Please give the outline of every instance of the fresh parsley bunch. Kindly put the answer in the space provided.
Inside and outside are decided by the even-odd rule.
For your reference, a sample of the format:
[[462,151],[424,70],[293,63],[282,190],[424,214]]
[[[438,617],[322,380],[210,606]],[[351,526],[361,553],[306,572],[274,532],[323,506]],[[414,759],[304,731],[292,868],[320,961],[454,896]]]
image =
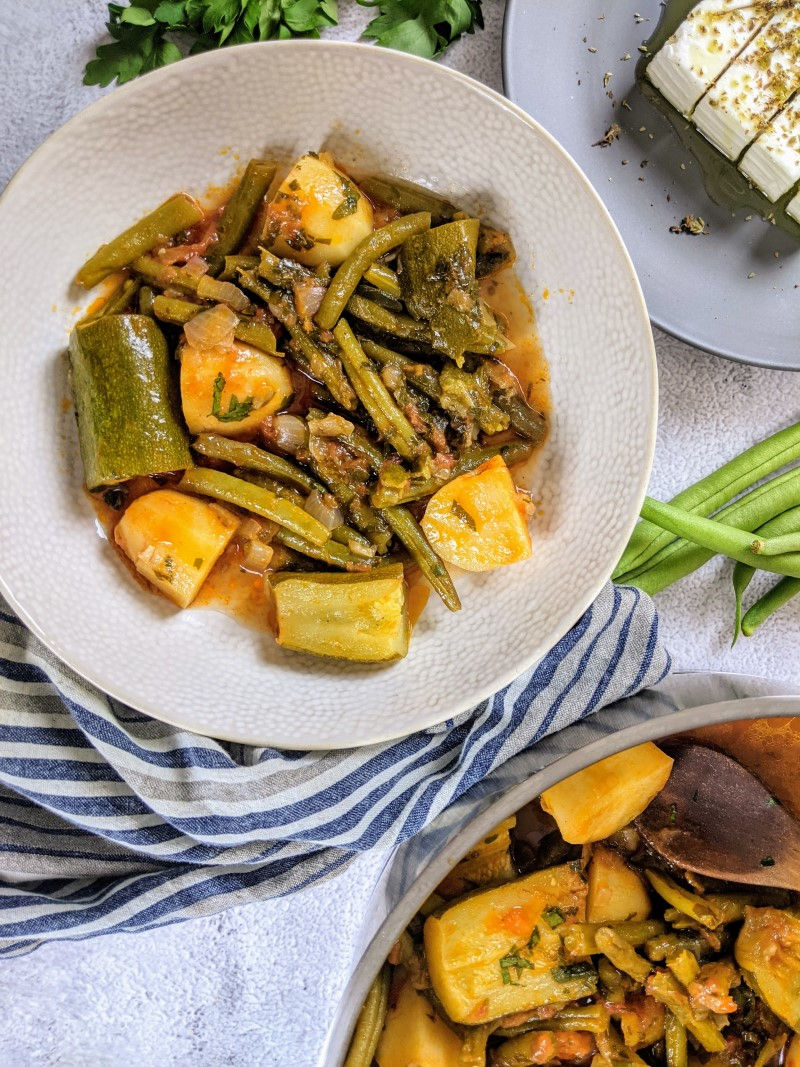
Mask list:
[[[116,79],[120,84],[182,57],[178,42],[189,45],[190,54],[233,44],[294,37],[319,37],[322,30],[338,23],[338,0],[136,0],[128,5],[109,3],[107,28],[114,42],[98,46],[95,58],[87,64],[83,83],[105,86]],[[480,0],[357,0],[363,6],[378,8],[378,14],[368,25],[364,34],[379,44],[431,58],[439,54],[463,33],[483,26]]]

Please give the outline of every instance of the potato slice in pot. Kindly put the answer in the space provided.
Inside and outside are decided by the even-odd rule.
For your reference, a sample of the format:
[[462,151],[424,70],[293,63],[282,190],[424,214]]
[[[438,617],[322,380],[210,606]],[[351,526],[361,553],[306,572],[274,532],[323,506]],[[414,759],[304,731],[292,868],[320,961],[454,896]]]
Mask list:
[[184,343],[180,350],[180,383],[183,412],[188,429],[194,434],[211,431],[235,438],[247,434],[264,418],[282,410],[291,402],[293,387],[290,373],[284,361],[247,344],[235,342],[203,350]]
[[444,561],[469,571],[486,571],[529,558],[531,554],[531,540],[527,525],[527,508],[523,496],[517,491],[507,466],[501,457],[495,456],[471,472],[458,476],[435,493],[428,504],[421,525],[429,542]]
[[543,792],[541,796],[541,807],[554,817],[561,835],[568,843],[581,844],[603,840],[619,830],[641,814],[667,782],[674,761],[650,741],[593,764]]
[[592,858],[588,871],[587,923],[616,923],[647,919],[651,911],[650,896],[643,880],[624,860],[617,851],[603,846],[595,846],[592,852]]
[[398,994],[396,1004],[389,1008],[385,1024],[375,1056],[379,1067],[444,1067],[451,1067],[459,1062],[462,1041],[438,1015],[430,1002],[422,992],[418,992],[410,981],[406,981]]
[[342,263],[353,250],[373,230],[373,211],[369,200],[360,191],[352,180],[336,167],[328,154],[307,153],[294,164],[269,204],[265,237],[274,253],[282,257],[289,257],[309,266],[317,266],[323,263],[334,265]]
[[192,602],[212,567],[224,550],[239,525],[239,519],[226,508],[171,489],[160,489],[136,498],[128,507],[115,528],[114,537],[117,544],[131,560],[139,573],[180,607],[185,608]]

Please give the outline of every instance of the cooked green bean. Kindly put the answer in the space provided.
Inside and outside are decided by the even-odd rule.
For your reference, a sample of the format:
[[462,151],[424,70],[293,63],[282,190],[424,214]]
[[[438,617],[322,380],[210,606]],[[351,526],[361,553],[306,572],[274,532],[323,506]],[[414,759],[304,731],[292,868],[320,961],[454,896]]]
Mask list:
[[461,604],[453,582],[443,562],[427,540],[421,527],[405,507],[391,506],[379,512],[419,566],[431,585],[451,611],[460,611]]
[[322,329],[332,329],[347,305],[364,273],[376,260],[414,235],[430,228],[431,216],[425,211],[398,218],[365,237],[335,272],[315,318]]
[[547,420],[545,415],[533,408],[520,396],[499,391],[493,397],[494,403],[509,416],[512,426],[517,433],[534,443],[538,444],[543,441],[547,433]]
[[182,268],[162,263],[152,256],[144,255],[135,259],[130,265],[131,270],[142,278],[145,283],[159,289],[178,289],[186,293],[195,294],[199,283],[199,276],[191,274]]
[[256,269],[259,264],[259,260],[257,256],[235,255],[226,255],[224,258],[224,266],[219,276],[220,280],[234,280],[237,276],[239,270],[251,271]]
[[268,304],[273,295],[272,291],[257,277],[252,270],[240,268],[237,271],[239,283],[246,289],[263,301],[264,304]]
[[281,528],[275,535],[275,540],[301,554],[330,566],[345,570],[362,571],[370,569],[377,564],[379,557],[369,557],[358,555],[352,552],[349,547],[333,539],[328,540],[324,545],[316,545],[286,528]]
[[759,598],[748,610],[741,621],[741,632],[747,637],[751,637],[757,628],[761,625],[772,615],[800,592],[800,578],[794,577],[784,577]]
[[705,898],[682,887],[668,876],[648,869],[645,873],[650,884],[659,895],[676,909],[692,918],[702,925],[710,929],[715,929],[724,923],[725,917],[722,908]]
[[359,187],[371,200],[385,204],[405,214],[413,212],[428,212],[432,218],[432,222],[436,224],[450,220],[456,212],[455,206],[425,188],[414,183],[372,177],[359,181]]
[[800,577],[800,553],[794,552],[771,555],[763,555],[752,550],[753,536],[728,524],[687,512],[674,506],[646,497],[641,512],[644,518],[715,553],[721,553],[752,566],[782,574]]
[[358,294],[354,294],[347,303],[346,311],[351,315],[377,331],[405,340],[429,344],[432,338],[429,327],[424,323],[413,319],[409,316],[395,313]]
[[[118,282],[105,299],[99,306],[95,306],[95,310],[86,312],[80,320],[78,324],[83,325],[107,315],[123,312],[129,309],[137,295],[141,284],[139,279],[123,277]],[[92,303],[96,305],[96,301]]]
[[208,258],[213,270],[220,269],[226,256],[233,254],[238,250],[250,230],[277,169],[274,163],[254,159],[249,161],[237,186],[226,206],[217,230],[217,240],[212,247]]
[[499,1027],[494,1032],[495,1037],[512,1037],[524,1033],[543,1030],[548,1031],[571,1032],[575,1031],[602,1034],[606,1032],[610,1021],[608,1012],[602,1003],[592,1003],[587,1005],[565,1008],[546,1020],[533,1018],[515,1027]]
[[391,531],[381,515],[362,499],[355,487],[338,468],[328,455],[324,442],[312,434],[309,441],[309,452],[311,464],[317,476],[341,505],[356,527],[364,533],[379,553],[385,553],[391,539]]
[[332,332],[338,344],[343,365],[356,394],[374,422],[379,434],[405,459],[414,460],[428,452],[428,448],[395,403],[380,376],[363,351],[347,322],[341,319]]
[[[278,355],[275,336],[267,323],[248,318],[240,317],[234,328],[234,337],[244,343],[248,343],[270,354]],[[183,326],[205,308],[201,305],[175,298],[159,295],[153,300],[152,311],[158,319]]]
[[666,1063],[667,1067],[688,1067],[687,1046],[687,1032],[685,1027],[675,1016],[671,1011],[667,1010],[665,1018],[665,1041]]
[[320,346],[316,345],[312,339],[296,320],[288,319],[285,324],[286,328],[308,366],[310,373],[324,384],[339,405],[350,412],[357,408],[357,398],[349,382],[339,359]]
[[288,459],[273,454],[253,444],[235,440],[216,433],[203,433],[196,437],[192,445],[192,449],[209,458],[229,462],[237,466],[260,471],[289,485],[294,486],[308,493],[313,490],[324,491],[324,487],[300,467]]
[[[156,294],[151,287],[139,284],[138,293],[138,309],[140,314],[144,314],[153,317]],[[136,278],[135,281],[140,281]]]
[[374,263],[364,272],[364,280],[380,291],[395,299],[401,299],[401,288],[397,274],[390,268],[381,264]]
[[462,452],[451,469],[444,476],[419,479],[412,478],[408,488],[396,494],[380,485],[373,491],[372,502],[376,507],[385,507],[395,504],[404,504],[431,495],[454,478],[473,470],[495,456],[500,455],[509,467],[530,457],[533,451],[533,446],[530,441],[512,440],[501,444],[478,447]]
[[274,522],[318,546],[326,545],[330,534],[324,525],[291,502],[280,498],[267,490],[219,471],[206,468],[192,468],[184,474],[179,488],[215,498],[255,513]]
[[[763,478],[800,457],[800,421],[763,440],[673,497],[669,503],[702,516],[708,516],[743,491]],[[612,576],[615,579],[648,561],[672,540],[670,534],[651,523],[642,522],[636,528]]]
[[255,272],[261,277],[266,279],[270,284],[282,289],[291,289],[295,283],[311,277],[311,271],[294,260],[281,259],[262,247],[259,252],[261,257]]
[[648,983],[648,993],[657,1000],[664,1004],[697,1040],[704,1050],[711,1052],[721,1052],[725,1047],[725,1042],[718,1028],[711,1019],[700,1019],[691,1008],[687,998],[674,976],[665,971],[656,971]]
[[[742,529],[751,530],[760,526],[785,510],[800,505],[800,470],[795,469],[785,473],[758,487],[716,514],[714,520]],[[618,581],[636,586],[643,591],[653,595],[700,567],[714,556],[715,552],[680,538],[660,551],[650,562],[631,574],[623,575]]]
[[203,210],[193,198],[182,192],[171,197],[150,213],[109,242],[100,246],[79,270],[76,276],[76,282],[88,289],[93,287],[114,272],[129,266],[139,257],[161,245],[180,232],[190,228],[203,218]]
[[644,983],[652,970],[652,966],[650,962],[641,957],[629,943],[609,926],[602,926],[595,932],[595,941],[598,951],[605,955],[616,969],[632,978],[637,982]]
[[439,376],[435,369],[428,364],[419,362],[413,357],[400,354],[370,339],[357,334],[357,338],[365,353],[382,364],[394,366],[401,370],[410,383],[431,399],[438,400],[441,396],[441,387],[439,381]]
[[390,983],[390,967],[385,964],[374,981],[360,1011],[345,1062],[343,1067],[368,1067],[372,1064],[386,1016]]

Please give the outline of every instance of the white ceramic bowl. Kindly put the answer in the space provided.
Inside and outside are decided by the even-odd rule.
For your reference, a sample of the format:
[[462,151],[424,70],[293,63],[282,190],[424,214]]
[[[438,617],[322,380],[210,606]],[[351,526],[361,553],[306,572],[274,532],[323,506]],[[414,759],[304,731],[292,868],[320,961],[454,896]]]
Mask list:
[[[0,200],[0,243],[8,269],[0,273],[3,445],[0,461],[0,587],[27,624],[66,662],[105,691],[155,717],[218,737],[303,749],[359,745],[428,727],[478,702],[541,658],[582,614],[610,573],[634,524],[647,481],[654,443],[657,386],[652,337],[640,289],[620,237],[595,192],[561,147],[522,111],[482,85],[433,63],[363,45],[301,41],[235,47],[180,62],[113,92],[70,121],[30,158]],[[229,179],[239,161],[261,153],[289,158],[322,144],[357,173],[386,173],[418,180],[511,231],[519,253],[518,274],[535,310],[552,378],[553,426],[534,480],[543,502],[531,561],[491,574],[456,576],[464,609],[454,616],[432,597],[404,661],[387,668],[340,665],[293,654],[216,611],[177,611],[131,582],[109,546],[97,534],[91,507],[81,491],[81,473],[62,355],[79,304],[87,301],[69,281],[86,255],[175,190],[202,192]]]

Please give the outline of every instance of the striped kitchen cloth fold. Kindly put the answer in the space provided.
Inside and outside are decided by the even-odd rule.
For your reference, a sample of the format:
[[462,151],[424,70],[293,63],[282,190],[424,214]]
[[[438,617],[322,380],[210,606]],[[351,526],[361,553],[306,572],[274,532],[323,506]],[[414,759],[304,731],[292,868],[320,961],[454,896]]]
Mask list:
[[659,642],[657,616],[649,599],[634,588],[606,586],[590,609],[540,663],[474,709],[437,728],[367,748],[322,752],[291,752],[219,742],[157,722],[107,697],[64,666],[23,627],[0,598],[0,956],[27,952],[45,940],[84,938],[102,933],[141,930],[296,891],[338,871],[360,850],[391,847],[417,833],[451,802],[515,754],[552,732],[663,679],[670,661]]

